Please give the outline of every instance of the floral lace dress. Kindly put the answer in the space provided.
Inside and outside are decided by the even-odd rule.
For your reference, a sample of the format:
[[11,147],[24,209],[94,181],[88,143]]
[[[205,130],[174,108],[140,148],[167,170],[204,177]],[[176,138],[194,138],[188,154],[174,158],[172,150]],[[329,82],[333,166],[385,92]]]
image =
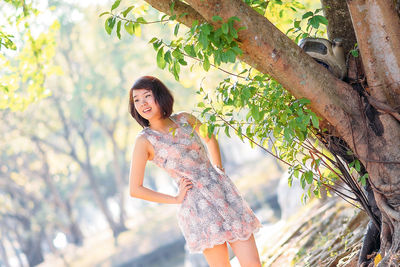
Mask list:
[[182,112],[169,116],[178,127],[175,132],[163,133],[145,127],[138,135],[144,135],[153,146],[155,153],[153,161],[156,165],[166,170],[177,184],[182,177],[189,178],[194,186],[187,193],[178,211],[178,222],[186,241],[190,253],[199,253],[218,244],[222,244],[227,241],[246,240],[261,227],[261,224],[247,204],[240,195],[236,187],[225,173],[214,167],[207,156],[207,152],[200,138],[187,121]]

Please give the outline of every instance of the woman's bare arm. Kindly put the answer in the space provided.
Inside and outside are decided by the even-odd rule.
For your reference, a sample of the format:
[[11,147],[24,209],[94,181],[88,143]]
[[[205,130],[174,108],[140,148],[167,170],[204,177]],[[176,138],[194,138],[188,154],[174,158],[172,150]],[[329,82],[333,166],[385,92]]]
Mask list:
[[153,190],[147,188],[143,186],[143,182],[146,163],[149,158],[149,146],[151,145],[145,137],[141,136],[136,139],[131,162],[129,183],[130,191],[130,195],[133,197],[138,198],[149,201],[161,203],[174,204],[178,204],[182,202],[187,190],[191,188],[192,184],[188,179],[181,179],[179,186],[179,192],[177,196],[173,196],[157,192]]

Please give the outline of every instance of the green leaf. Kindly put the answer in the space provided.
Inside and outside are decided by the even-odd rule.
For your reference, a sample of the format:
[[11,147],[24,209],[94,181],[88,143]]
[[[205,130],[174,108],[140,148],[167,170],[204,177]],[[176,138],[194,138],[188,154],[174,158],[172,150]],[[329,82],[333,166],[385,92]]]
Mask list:
[[257,106],[253,106],[251,107],[251,111],[252,117],[253,117],[255,121],[259,121],[260,119],[260,114],[259,110]]
[[182,58],[184,57],[181,52],[179,48],[177,48],[172,52],[172,56],[178,59]]
[[131,22],[126,22],[124,25],[125,29],[128,34],[133,35],[134,33],[133,23]]
[[222,18],[219,16],[213,16],[212,19],[214,22],[221,21],[222,21]]
[[170,7],[170,13],[173,14],[174,14],[174,11],[175,1],[172,1]]
[[302,17],[302,19],[305,19],[313,15],[313,12],[309,11],[310,12],[306,12]]
[[320,23],[326,25],[328,25],[328,21],[325,17],[320,15],[316,15],[315,17],[319,22]]
[[183,59],[185,58],[180,58],[178,61],[181,65],[186,66],[187,64],[187,62]]
[[113,17],[109,17],[105,22],[105,28],[108,34],[110,35],[115,24],[116,19]]
[[128,14],[134,7],[135,6],[131,6],[127,8],[122,12],[123,17],[125,18]]
[[212,30],[212,26],[209,24],[202,24],[201,27],[201,32],[203,32],[206,36],[210,35],[210,34]]
[[208,134],[208,128],[207,124],[203,123],[199,128],[199,131],[201,136],[206,137]]
[[352,168],[354,166],[355,162],[356,161],[352,161],[349,165],[349,168]]
[[205,31],[201,31],[199,35],[199,41],[203,48],[204,49],[206,49],[208,46],[209,42],[208,37],[204,32]]
[[350,51],[353,57],[358,57],[359,55],[358,50],[354,49]]
[[112,11],[118,7],[120,5],[121,1],[122,0],[116,0],[113,4],[111,8],[111,12]]
[[179,81],[180,65],[178,62],[174,62],[173,67],[173,71],[174,77],[176,81]]
[[180,19],[181,18],[189,14],[188,12],[183,12],[185,13],[180,14],[178,18]]
[[226,51],[226,55],[229,62],[234,63],[235,63],[236,55],[233,51],[234,50],[228,49],[230,50]]
[[196,57],[196,53],[193,45],[186,45],[184,48],[184,50],[188,55],[192,57]]
[[142,17],[138,17],[136,20],[136,22],[141,24],[145,24],[148,22]]
[[199,20],[195,20],[192,22],[192,26],[190,30],[192,35],[194,35],[194,33],[196,30],[199,22],[197,21]]
[[168,63],[171,63],[172,61],[171,52],[169,51],[167,51],[164,56],[164,60]]
[[163,47],[162,47],[158,50],[157,57],[157,64],[159,68],[164,69],[166,65],[166,63],[164,59],[163,51]]
[[300,178],[300,181],[302,189],[305,189],[306,183],[305,177],[305,173],[303,173]]
[[153,43],[153,48],[157,51],[162,44],[163,43],[162,40],[159,40]]
[[227,23],[223,23],[225,24],[222,24],[221,28],[223,33],[226,34],[228,34],[229,29],[229,25]]
[[288,178],[288,186],[291,187],[292,187],[293,175],[293,174],[292,172]]
[[236,16],[232,16],[234,17],[230,17],[228,20],[228,22],[232,22],[236,21],[240,22],[240,19]]
[[311,113],[311,118],[313,126],[313,127],[318,129],[319,127],[319,120],[315,114],[316,113]]
[[159,39],[157,37],[153,37],[149,42],[149,43],[153,43]]
[[117,26],[117,31],[116,29],[117,36],[120,40],[121,38],[121,33],[120,35],[121,25],[122,21],[118,21]]
[[179,29],[180,23],[177,23],[175,26],[174,31],[174,35],[177,36]]
[[225,131],[226,137],[227,135],[230,139],[229,129],[229,127],[227,124],[225,127]]
[[313,28],[318,29],[319,27],[320,22],[319,21],[317,17],[318,16],[313,16],[315,17],[310,18],[308,22],[310,26],[311,24]]
[[203,63],[203,67],[205,71],[208,71],[210,68],[210,63],[208,57],[205,57]]
[[231,48],[235,53],[237,55],[242,55],[243,53],[243,51],[238,47],[233,47]]
[[369,177],[369,174],[367,173],[363,175],[364,176],[359,177],[359,182],[364,186],[366,186],[366,181]]
[[308,184],[311,184],[313,180],[313,175],[312,171],[309,171],[305,172],[305,178]]
[[133,26],[133,31],[135,35],[135,36],[140,37],[141,35],[141,28],[140,24],[136,23],[134,23]]
[[102,13],[98,16],[101,17],[106,14],[110,14],[111,13],[107,11]]
[[357,172],[360,172],[361,167],[360,164],[359,160],[355,160],[355,168]]

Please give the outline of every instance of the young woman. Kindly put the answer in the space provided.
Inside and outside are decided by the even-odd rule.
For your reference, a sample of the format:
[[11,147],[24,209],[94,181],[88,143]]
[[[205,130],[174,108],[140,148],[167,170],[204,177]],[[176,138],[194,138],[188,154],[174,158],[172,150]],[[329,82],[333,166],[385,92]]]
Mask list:
[[[159,79],[149,76],[145,76],[138,79],[130,90],[129,99],[130,115],[144,128],[137,136],[131,162],[130,177],[130,196],[159,203],[180,204],[178,215],[178,222],[187,243],[187,247],[191,253],[202,252],[210,266],[230,266],[227,243],[231,246],[241,265],[245,267],[261,266],[258,253],[253,234],[261,225],[230,179],[224,172],[221,161],[219,147],[214,135],[210,138],[200,136],[199,129],[201,122],[189,113],[183,112],[172,114],[173,106],[173,97],[165,85]],[[145,167],[148,160],[167,171],[178,185],[179,191],[177,195],[173,196],[153,191],[143,186]],[[211,162],[203,145],[201,138],[207,146]]]

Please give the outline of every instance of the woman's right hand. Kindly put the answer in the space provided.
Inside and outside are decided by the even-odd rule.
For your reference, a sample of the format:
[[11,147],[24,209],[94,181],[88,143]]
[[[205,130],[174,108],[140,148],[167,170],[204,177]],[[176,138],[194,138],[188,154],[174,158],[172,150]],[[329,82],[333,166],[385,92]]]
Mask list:
[[181,178],[180,182],[179,183],[179,192],[177,196],[175,197],[177,201],[177,203],[182,203],[187,192],[187,191],[191,189],[193,185],[191,181],[189,179],[185,178]]

